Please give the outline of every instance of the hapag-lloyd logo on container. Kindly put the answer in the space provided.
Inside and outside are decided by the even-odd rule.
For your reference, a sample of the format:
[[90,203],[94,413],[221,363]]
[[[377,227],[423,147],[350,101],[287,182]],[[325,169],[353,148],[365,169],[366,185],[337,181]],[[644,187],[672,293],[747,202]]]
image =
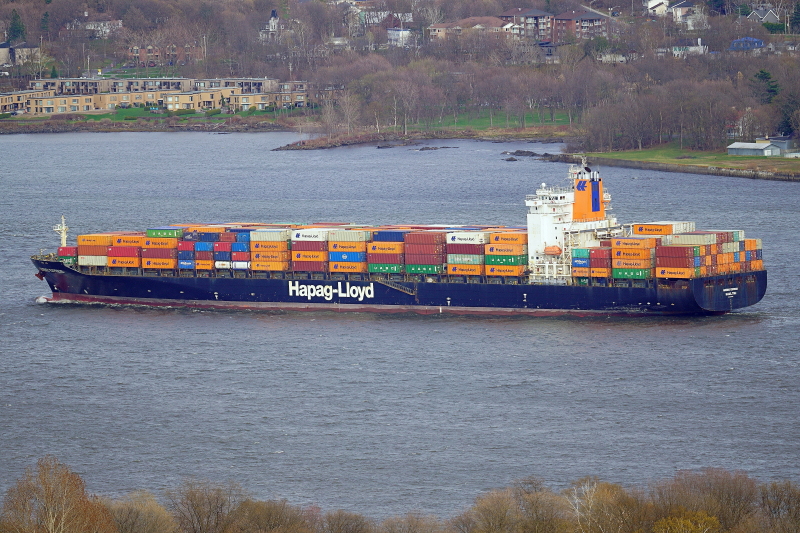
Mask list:
[[366,298],[370,299],[374,298],[374,287],[372,282],[367,286],[351,286],[349,282],[337,282],[337,286],[330,285],[310,284],[302,284],[298,281],[288,281],[289,292],[289,296],[305,297],[309,300],[315,297],[321,297],[328,301],[332,300],[335,294],[343,298],[355,298],[360,302]]

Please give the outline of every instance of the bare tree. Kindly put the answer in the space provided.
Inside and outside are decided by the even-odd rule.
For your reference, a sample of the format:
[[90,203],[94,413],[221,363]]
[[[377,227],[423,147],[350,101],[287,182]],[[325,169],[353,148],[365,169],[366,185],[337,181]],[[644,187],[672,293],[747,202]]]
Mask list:
[[235,530],[240,533],[313,533],[313,528],[302,509],[290,505],[286,500],[272,501],[260,501],[246,500],[240,506],[237,512],[239,516]]
[[177,532],[177,526],[168,511],[158,503],[153,495],[147,492],[134,492],[122,499],[111,502],[107,504],[110,510],[119,533],[173,533]]
[[236,510],[245,498],[244,490],[237,484],[232,482],[224,483],[214,483],[206,481],[199,481],[187,480],[176,489],[167,491],[166,496],[169,507],[181,533],[230,533],[236,520]]

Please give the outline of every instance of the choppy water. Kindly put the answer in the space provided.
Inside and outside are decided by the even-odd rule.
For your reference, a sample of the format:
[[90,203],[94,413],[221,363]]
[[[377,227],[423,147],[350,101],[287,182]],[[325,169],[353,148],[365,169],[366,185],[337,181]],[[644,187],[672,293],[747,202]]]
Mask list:
[[298,138],[292,134],[131,134],[2,136],[0,219],[0,490],[5,491],[37,457],[52,453],[85,476],[90,491],[115,497],[137,488],[159,492],[190,476],[213,480],[236,480],[257,497],[346,509],[378,518],[418,510],[448,518],[469,505],[477,494],[533,474],[557,488],[587,474],[630,485],[671,476],[678,470],[711,466],[743,470],[760,479],[800,478],[800,430],[797,413],[800,396],[800,294],[797,271],[800,197],[798,184],[609,168],[601,169],[621,221],[694,220],[705,229],[740,229],[763,239],[770,280],[765,300],[744,312],[708,318],[570,319],[445,318],[201,312],[36,305],[33,299],[47,293],[27,257],[58,245],[52,227],[63,213],[73,233],[144,228],[170,223],[244,220],[525,224],[524,196],[544,181],[555,183],[565,177],[567,166],[530,160],[504,162],[501,150],[520,148],[556,152],[559,146],[436,140],[428,145],[456,147],[431,151],[361,147],[309,152],[273,152],[269,149]]

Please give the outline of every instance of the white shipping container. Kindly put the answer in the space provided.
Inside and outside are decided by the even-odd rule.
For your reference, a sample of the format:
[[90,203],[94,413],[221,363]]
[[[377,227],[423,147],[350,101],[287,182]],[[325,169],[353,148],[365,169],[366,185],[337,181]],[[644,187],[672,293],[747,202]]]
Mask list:
[[108,256],[78,256],[78,265],[85,266],[107,266],[108,260]]
[[737,242],[745,239],[745,232],[742,230],[715,230],[705,230],[707,231],[718,232],[731,233],[733,237],[733,242]]
[[328,232],[328,240],[336,242],[366,242],[370,240],[373,232],[362,230],[333,230]]
[[294,230],[291,235],[291,240],[306,241],[328,241],[329,229],[313,228],[308,229],[302,229]]
[[250,241],[258,241],[262,242],[266,241],[270,242],[287,241],[291,238],[291,230],[285,229],[265,229],[263,230],[255,230],[250,232]]
[[716,234],[679,234],[677,235],[673,235],[670,244],[677,245],[699,245],[716,244]]
[[250,262],[246,261],[233,261],[235,262],[231,262],[231,266],[233,269],[240,270],[248,270],[250,267]]
[[214,265],[216,269],[230,269],[231,267],[231,262],[229,261],[215,261]]
[[491,234],[490,232],[471,231],[464,231],[460,232],[451,232],[447,233],[447,243],[466,244],[484,244],[489,243]]

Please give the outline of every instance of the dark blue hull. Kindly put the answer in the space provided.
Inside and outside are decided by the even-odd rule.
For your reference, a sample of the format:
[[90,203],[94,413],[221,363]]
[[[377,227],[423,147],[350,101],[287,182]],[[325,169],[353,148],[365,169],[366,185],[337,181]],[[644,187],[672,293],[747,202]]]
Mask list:
[[708,314],[723,313],[755,304],[763,298],[767,284],[766,271],[751,272],[688,280],[618,280],[585,286],[530,284],[523,279],[413,276],[390,279],[373,274],[341,275],[336,280],[321,274],[286,273],[284,279],[251,277],[245,272],[215,273],[214,277],[195,277],[193,271],[118,272],[103,268],[82,272],[50,258],[32,258],[39,276],[47,281],[52,292],[50,301],[65,302],[228,309],[361,311],[368,312],[397,312],[508,315],[599,314]]

